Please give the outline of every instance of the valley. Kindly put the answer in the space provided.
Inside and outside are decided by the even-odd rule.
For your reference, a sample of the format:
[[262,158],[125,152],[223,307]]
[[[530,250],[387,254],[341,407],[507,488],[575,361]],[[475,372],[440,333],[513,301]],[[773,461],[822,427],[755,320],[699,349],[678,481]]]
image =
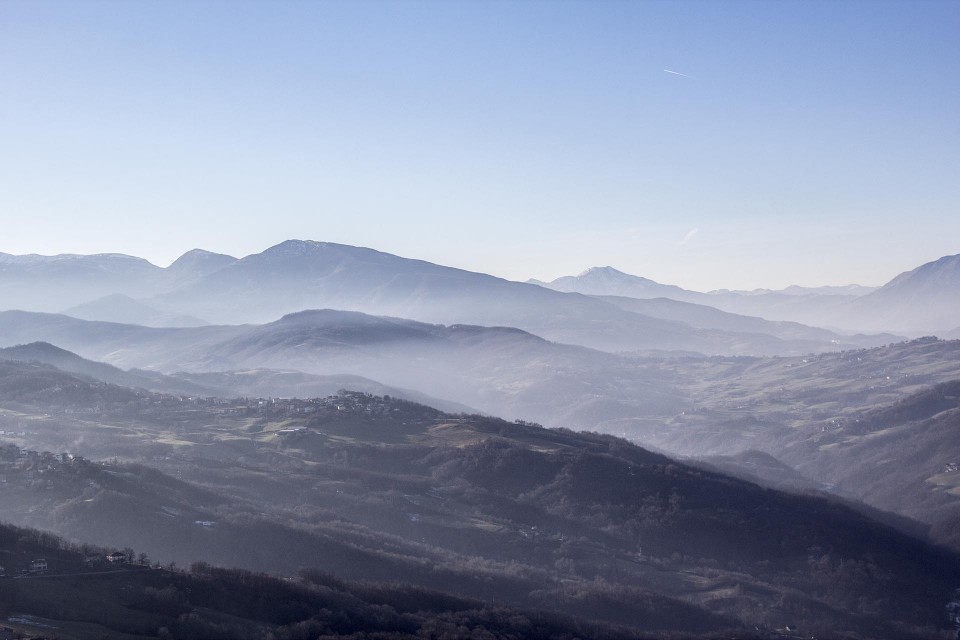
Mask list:
[[637,630],[701,633],[719,626],[858,630],[862,633],[925,637],[959,576],[953,556],[823,498],[784,494],[685,465],[608,436],[572,432],[466,414],[449,414],[405,401],[351,392],[312,400],[247,400],[191,399],[147,393],[66,376],[44,366],[13,363],[5,370],[4,432],[15,441],[39,443],[55,451],[70,439],[80,458],[39,454],[8,446],[0,461],[5,481],[0,501],[7,520],[54,531],[72,540],[90,540],[186,567],[195,560],[286,575],[313,568],[344,579],[393,582],[401,574],[405,583],[514,607],[566,611],[575,605],[581,617]]
[[1,0],[0,10],[0,640],[960,640],[960,118],[960,2],[953,0],[858,2],[777,1],[225,0]]
[[[479,310],[486,295],[519,296],[532,318],[553,319],[543,335],[512,326],[431,322],[331,308],[299,310],[263,324],[209,324],[182,319],[218,316],[197,306],[168,303],[223,269],[241,269],[236,282],[255,282],[249,270],[271,264],[274,292],[255,296],[275,310],[287,263],[345,254],[366,280],[331,299],[327,288],[314,299],[423,314],[399,303],[402,290],[370,288],[386,269],[407,268],[402,259],[318,243],[286,243],[247,263],[227,257],[201,261],[207,271],[153,285],[160,292],[142,304],[115,297],[73,313],[95,317],[114,307],[145,325],[19,310],[0,312],[0,481],[0,502],[6,522],[62,535],[66,544],[135,550],[167,567],[158,584],[209,579],[212,566],[296,578],[307,592],[334,579],[442,594],[447,602],[474,602],[565,617],[557,625],[597,625],[594,632],[704,638],[719,630],[790,638],[789,628],[813,636],[922,638],[950,634],[943,610],[960,582],[960,480],[954,479],[960,390],[960,342],[882,334],[845,335],[792,322],[741,316],[693,301],[557,292],[416,265],[429,299],[458,305],[475,280],[490,290],[471,302]],[[493,316],[487,311],[459,317],[518,320],[517,306],[509,302]],[[841,292],[776,294],[799,299],[872,294],[849,288]],[[187,624],[189,596],[176,596],[182,607],[166,629]],[[455,276],[459,286],[438,294],[435,278]],[[236,629],[266,624],[247,620]]]

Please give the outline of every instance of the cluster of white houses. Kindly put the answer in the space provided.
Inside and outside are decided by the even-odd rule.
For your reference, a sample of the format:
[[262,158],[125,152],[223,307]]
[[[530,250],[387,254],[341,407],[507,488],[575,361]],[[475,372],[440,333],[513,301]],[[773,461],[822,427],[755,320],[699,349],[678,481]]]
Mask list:
[[[89,567],[105,563],[116,565],[127,564],[133,562],[133,559],[128,557],[124,552],[113,552],[105,555],[101,554],[88,554],[83,557],[83,564]],[[49,564],[46,558],[37,558],[30,561],[25,567],[20,570],[20,574],[25,575],[29,575],[45,573],[49,570]],[[4,577],[7,575],[5,567],[0,566],[0,577]]]

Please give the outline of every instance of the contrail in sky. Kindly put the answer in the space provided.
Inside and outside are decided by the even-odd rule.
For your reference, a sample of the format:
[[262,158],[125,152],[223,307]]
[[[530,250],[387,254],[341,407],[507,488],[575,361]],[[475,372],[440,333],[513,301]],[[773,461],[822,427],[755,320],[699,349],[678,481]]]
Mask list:
[[663,69],[664,72],[689,78],[692,77],[686,74],[666,69]]
[[684,245],[699,232],[699,228],[693,228],[684,236],[680,242],[678,242],[678,246],[680,245]]

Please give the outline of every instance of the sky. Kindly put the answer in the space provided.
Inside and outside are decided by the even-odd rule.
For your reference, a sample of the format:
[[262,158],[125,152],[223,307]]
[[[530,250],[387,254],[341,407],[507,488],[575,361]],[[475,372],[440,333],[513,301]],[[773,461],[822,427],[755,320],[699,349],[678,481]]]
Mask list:
[[572,1],[336,2],[2,0],[0,12],[0,253],[122,253],[142,256],[163,266],[195,246],[243,257],[289,238],[342,242],[515,279],[549,279],[605,264],[662,282],[700,290],[856,283],[877,285],[919,264],[960,251],[960,2],[909,1],[763,2]]

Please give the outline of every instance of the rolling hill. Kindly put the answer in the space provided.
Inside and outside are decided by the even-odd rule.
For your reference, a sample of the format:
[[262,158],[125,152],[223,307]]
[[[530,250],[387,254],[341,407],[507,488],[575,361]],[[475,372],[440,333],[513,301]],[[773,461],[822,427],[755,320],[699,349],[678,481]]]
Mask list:
[[[76,545],[45,532],[0,524],[0,554],[9,572],[0,583],[0,612],[4,617],[2,632],[5,637],[70,640],[137,639],[195,640],[221,638],[244,640],[293,639],[309,637],[407,640],[443,634],[463,636],[463,629],[483,628],[483,638],[508,640],[519,636],[548,640],[585,636],[606,640],[640,640],[651,636],[626,627],[601,624],[566,614],[512,608],[407,585],[358,583],[315,571],[284,578],[242,570],[219,568],[203,562],[193,563],[188,571],[135,561],[112,563],[104,560],[113,550],[88,544]],[[684,603],[651,597],[667,616],[698,616],[702,624],[710,615]],[[662,638],[692,638],[692,633],[656,634]],[[711,618],[720,628],[731,623],[715,615]],[[47,570],[30,570],[39,558]]]
[[624,309],[652,317],[682,322],[698,329],[711,329],[742,334],[767,335],[796,344],[806,342],[809,346],[808,352],[821,351],[817,346],[827,343],[835,344],[838,350],[864,346],[877,346],[879,341],[896,342],[904,338],[892,334],[854,335],[842,334],[794,322],[766,320],[762,318],[731,313],[703,304],[698,304],[666,298],[643,299],[614,296],[595,296]]
[[346,374],[336,375],[311,375],[299,371],[264,369],[254,369],[224,372],[187,373],[181,372],[174,376],[138,369],[124,370],[105,363],[89,360],[44,341],[0,349],[0,360],[43,363],[51,365],[62,371],[117,385],[158,392],[197,396],[233,397],[242,396],[281,396],[314,397],[334,394],[343,389],[391,396],[423,403],[441,409],[456,412],[475,412],[469,407],[407,389],[388,386],[360,376]]
[[42,363],[51,365],[62,371],[87,377],[112,384],[169,393],[177,393],[189,395],[212,395],[216,393],[213,388],[166,376],[154,372],[138,371],[126,371],[105,363],[84,359],[74,353],[45,342],[35,342],[0,349],[0,360],[5,360]]
[[643,418],[605,425],[608,432],[618,428],[636,440],[667,451],[690,456],[735,455],[755,449],[775,457],[822,488],[929,524],[935,540],[959,547],[960,503],[957,499],[953,469],[960,432],[955,393],[960,374],[960,343],[922,339],[883,347],[803,358],[751,359],[705,359],[698,362],[664,361],[665,368],[681,377],[674,383],[687,392],[688,404],[679,414],[659,422]]
[[[671,409],[677,405],[669,383],[628,358],[584,348],[552,343],[518,329],[435,325],[394,318],[375,317],[353,312],[325,310],[296,313],[265,325],[160,329],[76,320],[62,316],[16,312],[0,312],[0,343],[20,344],[38,341],[54,342],[89,359],[105,361],[125,369],[137,368],[177,375],[208,385],[198,374],[269,369],[294,370],[317,376],[356,375],[396,388],[418,391],[425,398],[439,398],[495,414],[579,427],[598,417],[634,415],[641,406],[645,412]],[[297,395],[292,377],[283,396]]]
[[312,568],[339,578],[394,581],[401,575],[407,589],[429,589],[510,608],[576,612],[575,623],[624,625],[623,633],[697,633],[729,627],[734,634],[768,636],[788,626],[807,635],[924,638],[950,633],[944,610],[960,578],[957,556],[905,535],[828,499],[787,494],[671,460],[611,436],[552,430],[480,416],[452,415],[400,400],[352,393],[304,401],[194,401],[91,383],[35,364],[0,364],[0,420],[18,420],[24,433],[14,438],[45,448],[69,437],[88,455],[120,460],[106,464],[6,447],[0,453],[5,482],[0,501],[7,519],[54,530],[72,539],[121,548],[136,540],[136,549],[164,562],[199,560],[285,574]]
[[[905,448],[886,444],[886,435],[856,436],[858,447],[844,425],[877,407],[887,407],[937,385],[960,379],[956,342],[921,340],[874,348],[790,358],[705,357],[694,355],[623,356],[550,342],[516,329],[436,325],[330,310],[295,313],[269,325],[183,329],[152,329],[81,321],[58,316],[12,312],[0,314],[0,329],[18,342],[39,338],[67,340],[65,345],[92,359],[102,358],[129,369],[150,367],[154,371],[96,372],[87,364],[74,370],[106,380],[150,389],[191,390],[190,395],[243,396],[303,397],[348,388],[412,399],[457,412],[473,408],[493,414],[567,427],[613,433],[665,451],[687,456],[734,455],[759,449],[821,483],[822,487],[932,524],[937,540],[960,545],[949,532],[952,509],[942,510],[934,494],[946,491],[930,479],[936,470],[910,462]],[[902,472],[860,476],[863,483],[844,480],[872,448]],[[909,476],[915,483],[916,497],[911,504],[887,500]],[[908,423],[901,433],[927,440],[917,423]],[[949,451],[952,432],[944,426],[937,446]],[[933,461],[941,457],[935,448],[923,454]]]
[[179,327],[202,326],[209,324],[205,321],[188,315],[178,315],[161,311],[123,294],[116,293],[66,309],[62,314],[81,319],[140,325],[154,327]]

